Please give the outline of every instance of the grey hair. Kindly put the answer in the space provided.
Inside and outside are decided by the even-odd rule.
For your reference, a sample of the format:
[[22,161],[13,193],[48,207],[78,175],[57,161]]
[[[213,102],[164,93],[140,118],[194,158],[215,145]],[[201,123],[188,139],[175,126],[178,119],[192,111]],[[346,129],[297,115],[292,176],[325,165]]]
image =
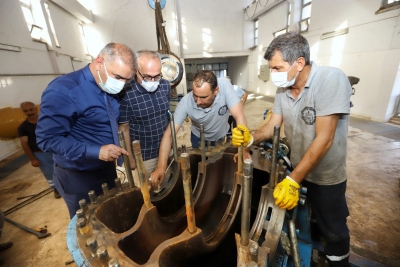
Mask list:
[[149,50],[139,50],[141,51],[137,51],[136,54],[137,61],[136,62],[136,69],[139,69],[138,64],[138,62],[141,57],[145,57],[149,59],[159,59],[161,64],[161,56],[158,52]]
[[120,60],[125,64],[129,66],[132,70],[136,70],[137,64],[137,62],[135,54],[133,50],[127,46],[123,44],[113,43],[109,43],[101,50],[98,56],[103,56],[107,57],[108,60],[114,61],[119,59]]
[[34,103],[29,101],[24,101],[26,102],[22,102],[20,105],[21,110],[22,109],[24,105],[28,104],[32,104],[30,105],[35,106],[35,104]]
[[280,52],[284,61],[292,64],[300,57],[304,57],[306,65],[310,65],[310,51],[308,41],[301,35],[297,33],[293,32],[289,32],[284,34],[280,35],[274,39],[272,41],[268,47],[264,55],[264,59],[269,61],[275,54],[278,50]]

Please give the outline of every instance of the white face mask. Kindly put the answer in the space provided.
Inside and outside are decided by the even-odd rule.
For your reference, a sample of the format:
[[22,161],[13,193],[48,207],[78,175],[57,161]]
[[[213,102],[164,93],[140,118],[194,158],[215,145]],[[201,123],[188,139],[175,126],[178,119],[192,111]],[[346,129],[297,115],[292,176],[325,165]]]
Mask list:
[[108,75],[108,73],[105,64],[105,60],[104,63],[104,67],[107,77],[107,79],[105,83],[103,83],[102,79],[98,70],[98,75],[100,79],[100,83],[99,84],[103,91],[104,91],[110,94],[118,94],[123,88],[125,84],[125,82],[118,80]]
[[299,73],[299,71],[293,79],[289,81],[288,78],[288,73],[290,70],[294,65],[294,62],[287,72],[271,72],[271,80],[274,85],[278,87],[289,87],[293,85]]
[[143,88],[145,88],[147,92],[152,92],[156,91],[159,85],[159,81],[151,82],[152,81],[147,82],[143,80],[142,80],[141,84]]

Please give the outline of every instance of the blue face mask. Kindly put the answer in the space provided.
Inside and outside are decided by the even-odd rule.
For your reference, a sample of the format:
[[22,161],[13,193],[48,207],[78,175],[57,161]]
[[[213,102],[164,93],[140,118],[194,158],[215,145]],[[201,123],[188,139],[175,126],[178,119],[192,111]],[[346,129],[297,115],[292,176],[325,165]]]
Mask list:
[[105,60],[104,62],[104,67],[107,77],[107,79],[105,83],[104,84],[102,80],[99,72],[98,70],[98,75],[100,79],[100,83],[99,84],[103,91],[110,94],[118,94],[123,88],[125,84],[125,82],[118,80],[108,75],[108,73],[105,64]]

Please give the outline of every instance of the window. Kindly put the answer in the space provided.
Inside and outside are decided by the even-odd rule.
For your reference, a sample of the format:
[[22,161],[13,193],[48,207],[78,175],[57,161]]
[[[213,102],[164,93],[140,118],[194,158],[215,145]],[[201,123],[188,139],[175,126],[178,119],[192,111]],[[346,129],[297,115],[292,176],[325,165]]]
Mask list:
[[20,0],[21,7],[25,18],[25,20],[27,24],[29,32],[31,32],[32,28],[32,25],[36,24],[34,22],[34,21],[32,13],[30,0]]
[[312,1],[310,0],[303,0],[303,3],[301,13],[301,21],[299,22],[300,30],[301,33],[306,32],[307,32],[309,27],[310,21]]
[[83,43],[83,47],[86,55],[89,55],[89,53],[86,41],[85,35],[84,33],[83,26],[80,22],[78,26],[80,31],[82,43]]
[[254,23],[254,46],[257,46],[258,44],[258,20],[255,20]]
[[208,70],[213,71],[217,78],[227,76],[228,63],[209,63],[207,64],[197,64],[197,71],[204,70]]
[[55,30],[51,17],[49,7],[47,3],[44,3],[45,9],[46,9],[46,13],[48,17],[48,19],[50,26],[52,34],[54,38],[55,43],[57,47],[60,47],[56,34]]
[[273,33],[274,38],[276,38],[276,37],[285,33],[288,32],[290,23],[291,13],[291,4],[288,4],[288,12],[286,26],[284,29],[278,31]]
[[375,12],[375,14],[379,14],[385,12],[400,8],[400,0],[382,0],[382,3],[378,11]]

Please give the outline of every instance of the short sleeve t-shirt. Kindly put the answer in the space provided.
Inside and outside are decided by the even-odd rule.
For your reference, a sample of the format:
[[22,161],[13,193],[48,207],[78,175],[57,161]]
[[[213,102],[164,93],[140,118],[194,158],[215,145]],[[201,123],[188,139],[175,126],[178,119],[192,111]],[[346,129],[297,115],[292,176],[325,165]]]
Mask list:
[[41,152],[41,151],[37,145],[35,132],[37,124],[31,123],[27,121],[29,120],[25,120],[18,128],[18,137],[28,136],[28,145],[32,152]]
[[205,136],[206,140],[216,140],[225,136],[229,128],[228,122],[229,110],[234,106],[240,102],[240,100],[228,79],[224,78],[218,78],[218,84],[219,90],[215,99],[211,107],[203,109],[203,108],[197,106],[193,96],[193,92],[191,92],[181,99],[174,113],[175,124],[182,125],[188,115],[192,123],[191,129],[192,133],[198,137],[200,136],[200,124],[204,125]]
[[315,128],[316,117],[338,114],[339,118],[332,146],[304,180],[306,180],[321,185],[331,185],[343,182],[347,179],[346,168],[347,147],[348,115],[350,112],[350,98],[352,91],[350,84],[346,75],[339,69],[332,67],[320,67],[312,62],[312,67],[305,87],[295,100],[289,88],[278,88],[276,95],[273,109],[273,113],[283,115],[283,119],[285,126],[285,134],[290,145],[291,151],[290,159],[294,167],[297,166],[316,137],[316,126]]

